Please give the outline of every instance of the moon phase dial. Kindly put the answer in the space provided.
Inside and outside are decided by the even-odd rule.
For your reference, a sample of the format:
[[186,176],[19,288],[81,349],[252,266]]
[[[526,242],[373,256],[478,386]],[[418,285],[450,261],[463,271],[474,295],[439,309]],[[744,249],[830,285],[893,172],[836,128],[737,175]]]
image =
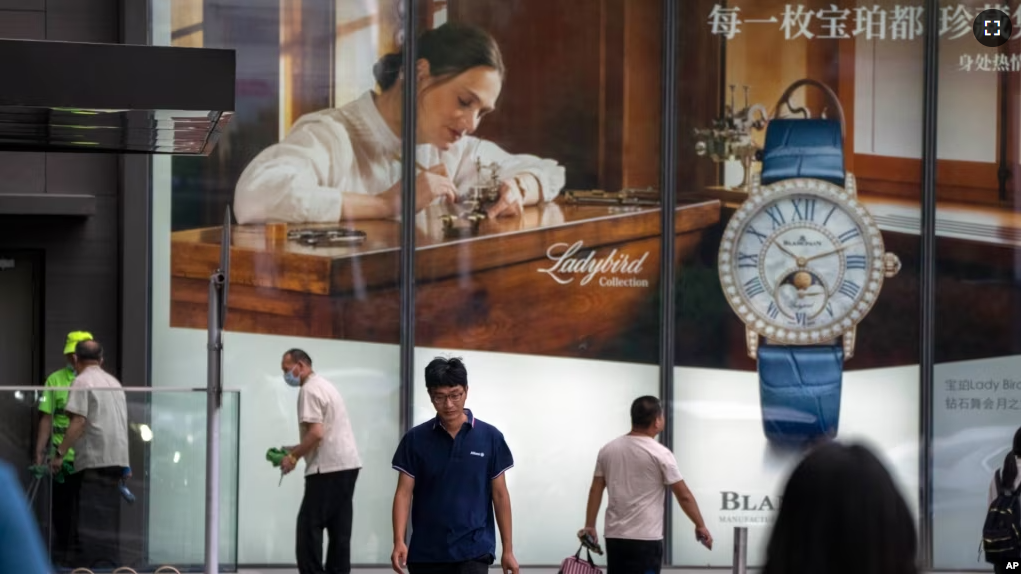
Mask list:
[[824,310],[829,297],[829,290],[825,281],[821,276],[810,269],[802,268],[794,268],[782,273],[774,291],[774,297],[778,310],[803,327]]

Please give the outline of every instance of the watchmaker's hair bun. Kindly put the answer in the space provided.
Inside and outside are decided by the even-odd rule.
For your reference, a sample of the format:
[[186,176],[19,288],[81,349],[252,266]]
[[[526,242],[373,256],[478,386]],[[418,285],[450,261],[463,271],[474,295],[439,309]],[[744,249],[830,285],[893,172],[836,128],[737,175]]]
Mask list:
[[385,55],[377,61],[373,68],[373,73],[376,80],[382,90],[387,90],[395,84],[401,72],[403,61],[403,53],[391,53]]

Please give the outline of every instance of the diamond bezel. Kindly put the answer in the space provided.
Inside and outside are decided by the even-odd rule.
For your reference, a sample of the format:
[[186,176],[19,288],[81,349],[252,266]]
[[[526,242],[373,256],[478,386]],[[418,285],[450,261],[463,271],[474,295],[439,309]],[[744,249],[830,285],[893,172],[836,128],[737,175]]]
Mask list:
[[[885,247],[880,230],[864,206],[857,200],[853,175],[847,174],[844,188],[829,182],[811,178],[794,178],[761,186],[758,177],[753,178],[749,198],[737,209],[724,231],[718,255],[718,266],[721,284],[727,301],[738,316],[749,328],[767,339],[788,344],[803,345],[819,344],[839,337],[855,328],[871,310],[883,285]],[[744,295],[737,280],[735,267],[737,242],[749,220],[766,206],[790,195],[817,195],[838,204],[860,227],[870,243],[868,278],[853,306],[847,313],[827,326],[802,328],[785,323],[774,322],[765,314],[759,312]]]

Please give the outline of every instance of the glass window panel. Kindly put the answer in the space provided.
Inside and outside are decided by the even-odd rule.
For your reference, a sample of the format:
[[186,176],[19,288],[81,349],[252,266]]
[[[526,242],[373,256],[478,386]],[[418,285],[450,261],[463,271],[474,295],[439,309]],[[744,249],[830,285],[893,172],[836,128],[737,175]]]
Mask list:
[[[380,53],[389,51],[396,31],[391,2],[355,0],[287,1],[177,0],[153,3],[153,36],[155,44],[235,49],[237,56],[237,111],[213,153],[206,157],[153,160],[153,387],[204,386],[208,277],[218,265],[225,206],[233,208],[231,272],[224,352],[224,384],[242,391],[241,431],[246,446],[240,453],[239,499],[273,503],[244,505],[239,509],[238,563],[294,565],[296,521],[304,490],[304,463],[284,479],[265,459],[267,449],[298,444],[298,391],[285,385],[280,359],[287,349],[300,348],[311,356],[315,371],[340,391],[352,426],[362,465],[355,490],[352,562],[362,564],[387,563],[391,551],[390,506],[394,483],[389,464],[399,427],[397,286],[400,232],[387,197],[399,182],[400,157],[380,155],[356,110],[371,106],[372,68]],[[153,492],[154,500],[174,501],[173,491]],[[172,521],[162,527],[192,528]],[[152,522],[169,520],[153,513]]]
[[[940,569],[979,569],[987,564],[979,548],[993,477],[1013,448],[1021,419],[1021,388],[1017,375],[1021,360],[1021,340],[1018,336],[1019,282],[1018,184],[1021,66],[1018,44],[1019,23],[1017,11],[1003,4],[970,2],[940,2],[941,17],[946,20],[939,37],[938,126],[936,197],[935,307],[932,462],[933,567]],[[997,47],[981,46],[971,27],[986,8],[1002,9],[1001,18],[1012,21],[1011,41]]]
[[[641,395],[658,395],[660,239],[661,1],[606,2],[454,0],[425,6],[430,36],[452,47],[459,46],[450,26],[470,26],[493,37],[506,71],[502,77],[482,59],[448,82],[424,86],[419,93],[418,157],[424,169],[444,168],[446,174],[420,176],[415,190],[423,206],[417,215],[414,423],[427,424],[438,414],[425,388],[425,368],[435,356],[463,358],[470,387],[466,408],[504,433],[516,465],[505,474],[513,505],[515,554],[521,564],[560,564],[585,518],[586,496],[600,446],[628,431],[630,402]],[[679,253],[690,256],[703,232],[718,219],[718,203],[687,203],[677,211]],[[437,185],[458,195],[456,203],[425,195]],[[442,70],[443,53],[418,54],[436,59],[432,67]]]
[[[5,448],[1,458],[15,470],[40,528],[40,533],[53,565],[61,569],[131,568],[140,571],[151,571],[166,565],[185,571],[199,569],[204,565],[207,425],[207,393],[195,389],[99,388],[64,387],[60,382],[62,373],[58,371],[45,391],[40,387],[5,387],[0,394],[0,437]],[[227,390],[222,395],[219,431],[220,468],[219,543],[218,557],[221,570],[237,569],[239,417],[239,392]],[[77,413],[85,418],[86,429],[75,438],[70,438]],[[41,435],[43,448],[38,457],[24,455],[35,451]],[[65,453],[57,463],[57,447]]]
[[[674,396],[674,448],[682,473],[696,497],[718,547],[709,553],[694,538],[690,521],[678,510],[673,515],[673,564],[687,566],[730,566],[734,527],[748,527],[748,567],[761,567],[787,476],[803,455],[803,449],[776,446],[787,436],[774,425],[785,420],[832,421],[828,428],[839,441],[862,442],[872,447],[885,463],[917,517],[919,476],[919,210],[921,187],[923,41],[921,2],[794,2],[750,0],[722,3],[701,0],[687,4],[681,21],[679,61],[680,109],[679,173],[681,194],[690,198],[714,198],[722,202],[722,219],[701,244],[696,257],[678,271],[677,348]],[[856,176],[856,202],[848,208],[865,207],[880,234],[847,218],[827,220],[829,211],[808,212],[792,198],[755,200],[746,172],[761,177],[767,134],[783,127],[782,118],[805,119],[795,110],[806,107],[814,118],[842,119],[842,168]],[[853,353],[829,368],[830,378],[840,383],[822,411],[800,408],[795,400],[762,391],[759,374],[764,361],[748,341],[768,350],[792,346],[800,357],[812,347],[847,344],[853,334]],[[877,236],[903,265],[896,277],[884,278],[883,246],[872,242]],[[813,156],[800,165],[802,175],[826,175]],[[788,106],[779,106],[783,94],[803,78],[814,82],[791,91]],[[824,142],[841,138],[839,123],[817,128],[833,130]],[[780,171],[769,181],[784,181],[794,174]],[[775,224],[765,208],[777,205]],[[788,383],[796,374],[790,373],[779,378]]]

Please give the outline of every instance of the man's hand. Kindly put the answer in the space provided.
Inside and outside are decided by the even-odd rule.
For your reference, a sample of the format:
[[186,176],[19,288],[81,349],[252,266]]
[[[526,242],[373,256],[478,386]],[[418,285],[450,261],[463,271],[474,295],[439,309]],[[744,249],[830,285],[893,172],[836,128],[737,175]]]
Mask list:
[[395,543],[391,558],[391,565],[393,570],[398,574],[403,574],[403,568],[406,567],[406,562],[408,551],[406,544],[402,541]]
[[713,539],[710,533],[707,528],[703,526],[704,527],[696,527],[695,532],[696,536],[696,540],[701,543],[709,549],[712,550]]
[[287,456],[281,460],[281,469],[284,475],[288,474],[294,470],[296,466],[296,460],[289,452]]
[[41,451],[40,451],[36,453],[35,458],[35,464],[36,466],[40,466],[44,464],[45,460],[45,452]]
[[586,527],[581,529],[578,535],[581,539],[586,533],[592,537],[594,542],[598,543],[599,539],[597,530],[593,527]]
[[519,574],[519,566],[517,561],[512,552],[503,552],[501,560],[501,567],[503,574]]
[[50,461],[49,467],[51,471],[54,475],[58,474],[61,470],[63,465],[63,458],[58,451]]

